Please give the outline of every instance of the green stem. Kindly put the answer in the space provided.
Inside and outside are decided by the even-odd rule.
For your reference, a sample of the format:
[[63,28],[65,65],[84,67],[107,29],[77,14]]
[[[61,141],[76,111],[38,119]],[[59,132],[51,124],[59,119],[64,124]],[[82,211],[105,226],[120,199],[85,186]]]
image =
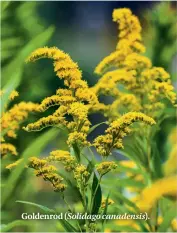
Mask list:
[[99,186],[101,182],[102,177],[101,175],[98,181],[98,183],[94,192],[91,199],[91,206],[90,213],[91,213],[93,206],[94,202],[93,202],[97,191]]

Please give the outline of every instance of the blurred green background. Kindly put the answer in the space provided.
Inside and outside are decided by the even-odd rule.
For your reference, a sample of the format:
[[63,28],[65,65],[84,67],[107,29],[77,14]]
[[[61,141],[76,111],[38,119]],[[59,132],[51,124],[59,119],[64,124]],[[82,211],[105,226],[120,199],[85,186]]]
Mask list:
[[[119,1],[97,2],[66,2],[62,1],[36,2],[16,2],[1,2],[1,65],[2,69],[1,84],[2,88],[8,87],[16,89],[20,95],[16,100],[11,103],[9,107],[14,104],[21,101],[28,101],[39,102],[45,97],[54,94],[56,89],[63,86],[62,82],[55,76],[53,71],[52,62],[48,60],[42,60],[34,64],[25,64],[26,57],[36,48],[46,46],[55,46],[70,54],[73,60],[78,62],[80,68],[83,72],[83,78],[89,82],[87,83],[91,86],[97,82],[98,78],[93,72],[95,67],[100,61],[104,57],[114,50],[117,42],[117,28],[116,24],[112,22],[112,11],[116,8],[128,7],[139,17],[143,30],[143,38],[147,48],[147,56],[151,58],[154,66],[161,66],[170,72],[173,83],[176,88],[176,50],[177,46],[176,41],[176,9],[175,2],[151,2],[147,1],[139,2],[123,2]],[[8,181],[11,186],[9,190],[5,190],[5,196],[2,208],[2,224],[7,224],[12,221],[21,219],[21,213],[26,212],[37,212],[35,208],[14,202],[18,200],[33,201],[37,203],[43,204],[51,208],[57,208],[61,211],[65,206],[61,200],[59,194],[52,192],[49,185],[34,176],[31,170],[21,168],[15,181],[12,179],[11,172],[4,168],[7,163],[17,160],[15,158],[7,158],[2,163],[2,185]],[[20,158],[30,143],[39,143],[42,149],[37,152],[42,156],[46,156],[53,148],[63,149],[67,148],[65,142],[67,136],[59,132],[48,135],[48,140],[43,146],[44,139],[40,138],[45,131],[28,133],[20,129],[17,139],[12,142],[17,146]],[[163,121],[162,128],[157,137],[158,146],[163,159],[169,150],[168,146],[167,137],[171,130],[175,125],[175,114],[169,105],[167,110],[171,116],[167,121]],[[13,231],[39,232],[62,231],[62,227],[52,220],[48,221],[33,221],[27,225],[12,227]],[[95,114],[90,117],[91,123],[96,124],[104,120],[103,116]],[[77,197],[68,190],[68,197],[72,202],[77,202]],[[97,134],[103,133],[104,128],[100,127],[91,137],[90,140]],[[39,116],[36,113],[29,118],[28,122],[33,122]],[[35,149],[30,156],[36,156]],[[110,100],[103,99],[105,102]]]

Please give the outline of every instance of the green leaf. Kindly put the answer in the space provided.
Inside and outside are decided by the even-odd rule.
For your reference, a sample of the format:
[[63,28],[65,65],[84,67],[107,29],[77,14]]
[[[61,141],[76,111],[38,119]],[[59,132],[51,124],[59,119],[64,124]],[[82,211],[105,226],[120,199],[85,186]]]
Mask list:
[[15,187],[18,180],[24,169],[29,157],[31,157],[34,153],[37,157],[45,147],[49,141],[50,141],[56,137],[59,131],[55,130],[57,129],[52,129],[50,130],[38,137],[34,139],[34,140],[26,149],[22,154],[21,158],[23,158],[23,161],[15,168],[14,168],[6,182],[6,185],[3,190],[2,193],[1,205],[3,205],[8,199],[11,195],[14,188]]
[[61,219],[63,220],[60,220],[62,225],[66,231],[67,232],[79,232],[79,230],[78,230],[67,221],[65,219]]
[[90,128],[88,132],[88,135],[92,132],[99,126],[103,124],[107,124],[108,126],[108,122],[106,121],[104,122],[102,122],[95,125]]
[[[48,213],[58,214],[57,213],[55,210],[51,209],[50,209],[47,207],[36,203],[25,201],[15,201],[21,203],[35,206],[39,208],[45,212]],[[74,227],[67,221],[65,219],[61,219],[59,220],[64,228],[67,232],[78,232],[78,230]]]
[[33,202],[23,201],[17,200],[16,202],[24,204],[32,205],[38,207],[44,211],[44,212],[49,213],[56,213],[55,210],[51,209],[48,208],[48,207],[34,203]]
[[177,215],[176,206],[174,206],[169,209],[171,210],[166,211],[166,215],[165,213],[163,220],[164,219],[160,226],[158,227],[157,232],[167,232],[168,228],[170,227],[171,221],[175,218],[176,218]]
[[91,214],[98,214],[99,209],[101,205],[102,197],[102,193],[98,178],[97,177],[95,173],[94,172],[92,187],[92,203],[93,203],[92,205]]
[[160,158],[159,152],[157,146],[158,145],[154,142],[151,142],[151,146],[152,150],[151,155],[151,159],[152,173],[153,173],[152,175],[154,179],[162,178],[163,177],[162,162]]
[[130,201],[129,199],[124,196],[126,195],[122,195],[121,192],[119,192],[113,191],[114,194],[115,192],[116,199],[121,201],[123,203],[127,205],[127,210],[125,211],[128,211],[128,206],[133,208],[138,214],[139,210],[137,206],[136,206],[134,202]]
[[12,232],[11,231],[14,227],[23,226],[31,225],[32,223],[28,221],[22,220],[16,220],[14,221],[10,223],[9,223],[1,228],[1,232],[10,232],[8,231]]
[[80,150],[77,144],[75,142],[75,145],[74,143],[70,149],[70,151],[71,155],[75,156],[78,162],[80,162]]
[[143,188],[144,186],[144,184],[142,182],[134,180],[131,178],[125,178],[123,179],[119,179],[115,180],[117,181],[117,186],[126,187],[124,188],[129,187],[134,187]]
[[140,169],[136,168],[132,168],[124,166],[119,163],[118,164],[117,162],[118,166],[116,170],[116,172],[122,172],[127,173],[128,172],[134,174],[141,174],[142,173]]
[[95,167],[92,161],[89,161],[87,166],[87,170],[89,173],[88,178],[87,176],[86,181],[87,183],[90,178],[94,170],[94,166]]
[[52,35],[54,31],[54,27],[52,26],[40,34],[38,35],[27,44],[16,56],[12,62],[3,69],[2,74],[2,87],[4,87],[4,86],[9,80],[10,78],[12,81],[12,76],[18,72],[19,72],[19,68],[21,70],[23,70],[23,66],[26,59],[29,54],[33,51],[39,47],[46,45],[47,41],[49,40]]
[[2,96],[2,100],[0,104],[1,104],[1,111],[3,112],[6,107],[8,106],[9,98],[10,93],[17,88],[20,83],[20,82],[22,75],[22,70],[17,68],[16,73],[14,73],[11,77],[11,78],[8,82],[4,87],[3,89],[5,92]]
[[9,1],[1,1],[1,11],[3,11],[8,7],[11,2]]

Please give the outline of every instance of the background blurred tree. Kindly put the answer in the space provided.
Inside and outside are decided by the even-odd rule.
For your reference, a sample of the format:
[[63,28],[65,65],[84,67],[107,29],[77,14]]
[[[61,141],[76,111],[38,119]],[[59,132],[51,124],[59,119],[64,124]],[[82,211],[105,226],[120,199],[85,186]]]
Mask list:
[[[164,3],[159,3],[152,8],[152,9],[147,11],[146,14],[147,25],[144,36],[145,42],[147,46],[147,53],[150,58],[151,58],[152,62],[155,66],[163,66],[168,72],[171,67],[172,63],[172,59],[173,59],[177,51],[177,29],[176,10],[176,6],[171,2],[162,2]],[[173,74],[172,76],[173,80],[175,78],[175,74]]]

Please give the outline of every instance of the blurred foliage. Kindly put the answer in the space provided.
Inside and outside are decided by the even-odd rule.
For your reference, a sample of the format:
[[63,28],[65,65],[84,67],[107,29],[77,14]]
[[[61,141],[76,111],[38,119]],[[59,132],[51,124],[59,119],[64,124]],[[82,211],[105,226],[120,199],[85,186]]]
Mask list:
[[[164,67],[164,69],[169,71],[172,65],[172,60],[176,54],[177,50],[177,26],[176,9],[176,5],[172,2],[164,2],[160,3],[156,3],[156,5],[151,9],[147,11],[145,15],[146,21],[146,28],[144,36],[145,42],[147,46],[147,54],[151,59],[154,66],[160,66]],[[176,78],[176,74],[172,74],[172,78],[174,79]]]

